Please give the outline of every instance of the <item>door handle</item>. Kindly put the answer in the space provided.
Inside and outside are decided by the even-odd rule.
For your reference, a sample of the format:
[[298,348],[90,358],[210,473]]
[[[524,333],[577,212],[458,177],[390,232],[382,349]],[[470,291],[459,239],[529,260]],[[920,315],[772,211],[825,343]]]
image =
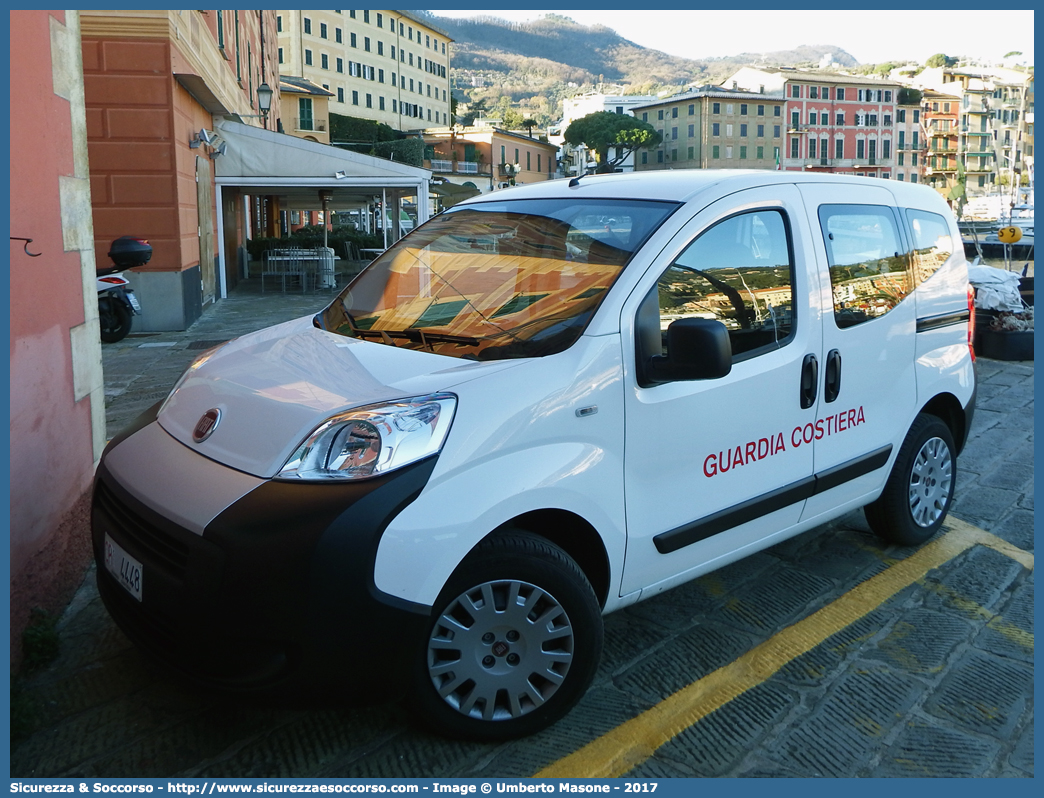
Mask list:
[[801,408],[806,409],[811,407],[815,404],[818,381],[818,362],[814,354],[807,354],[804,358],[802,366],[800,390]]
[[832,349],[827,356],[825,370],[825,375],[824,398],[826,403],[830,403],[836,400],[839,394],[841,385],[841,357],[838,349]]

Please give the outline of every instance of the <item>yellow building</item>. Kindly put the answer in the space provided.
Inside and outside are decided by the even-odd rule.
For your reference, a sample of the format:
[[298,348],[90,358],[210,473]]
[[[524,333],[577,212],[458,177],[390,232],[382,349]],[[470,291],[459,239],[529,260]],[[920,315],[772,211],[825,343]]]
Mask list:
[[368,10],[346,11],[279,10],[277,16],[279,74],[303,78],[330,92],[329,111],[340,115],[373,120],[401,131],[413,131],[436,125],[450,125],[450,36],[411,11]]
[[783,96],[778,94],[729,90],[711,86],[704,86],[686,93],[633,107],[630,113],[656,128],[663,135],[660,146],[652,150],[638,150],[635,166],[636,171],[663,169],[692,168],[776,168],[784,139]]
[[325,144],[330,144],[329,121],[329,101],[333,93],[303,78],[280,75],[280,112],[283,132],[305,139]]

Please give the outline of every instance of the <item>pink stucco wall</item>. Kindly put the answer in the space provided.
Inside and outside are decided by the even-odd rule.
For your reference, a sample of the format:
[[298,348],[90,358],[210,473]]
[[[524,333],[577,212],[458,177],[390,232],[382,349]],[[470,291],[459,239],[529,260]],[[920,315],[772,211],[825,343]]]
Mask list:
[[70,329],[85,322],[80,253],[65,251],[59,188],[60,177],[74,174],[72,128],[69,101],[55,94],[52,76],[50,17],[64,24],[64,11],[12,11],[10,15],[11,78],[10,89],[10,235],[32,238],[29,251],[42,253],[40,257],[27,257],[21,241],[10,241],[10,495],[13,656],[17,659],[18,640],[31,606],[55,611],[69,588],[56,583],[81,578],[87,543],[86,504],[93,473],[93,455],[90,399],[74,400]]

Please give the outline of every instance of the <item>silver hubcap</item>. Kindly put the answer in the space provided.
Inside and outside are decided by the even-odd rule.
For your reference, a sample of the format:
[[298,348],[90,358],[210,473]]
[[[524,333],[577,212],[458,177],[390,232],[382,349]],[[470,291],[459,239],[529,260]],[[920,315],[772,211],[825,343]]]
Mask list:
[[952,460],[949,448],[941,438],[933,437],[924,443],[915,459],[911,475],[909,489],[909,505],[913,519],[922,529],[932,525],[945,513],[950,492],[952,477]]
[[450,603],[436,623],[429,639],[427,657],[429,674],[438,693],[450,706],[466,716],[488,721],[506,720],[524,715],[545,703],[563,684],[574,655],[574,635],[567,613],[554,597],[540,588],[526,582],[504,580],[483,583],[463,593]]

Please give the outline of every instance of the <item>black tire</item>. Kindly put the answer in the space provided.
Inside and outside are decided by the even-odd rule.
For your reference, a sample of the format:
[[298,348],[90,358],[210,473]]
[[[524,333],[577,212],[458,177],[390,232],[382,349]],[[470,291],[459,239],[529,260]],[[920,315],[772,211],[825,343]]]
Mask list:
[[132,313],[126,305],[113,297],[106,296],[99,298],[99,310],[100,336],[102,341],[108,343],[118,342],[127,336],[131,329],[132,323]]
[[444,587],[434,607],[432,619],[416,653],[409,702],[411,710],[422,723],[440,735],[478,740],[504,740],[528,735],[545,728],[566,714],[585,692],[594,677],[602,650],[603,630],[600,606],[583,571],[566,553],[543,538],[524,531],[511,530],[483,541],[461,564]]
[[936,416],[921,413],[915,419],[901,447],[881,496],[863,509],[871,530],[886,540],[903,545],[919,545],[933,536],[942,525],[952,502],[956,477],[956,449],[951,432],[946,424]]

